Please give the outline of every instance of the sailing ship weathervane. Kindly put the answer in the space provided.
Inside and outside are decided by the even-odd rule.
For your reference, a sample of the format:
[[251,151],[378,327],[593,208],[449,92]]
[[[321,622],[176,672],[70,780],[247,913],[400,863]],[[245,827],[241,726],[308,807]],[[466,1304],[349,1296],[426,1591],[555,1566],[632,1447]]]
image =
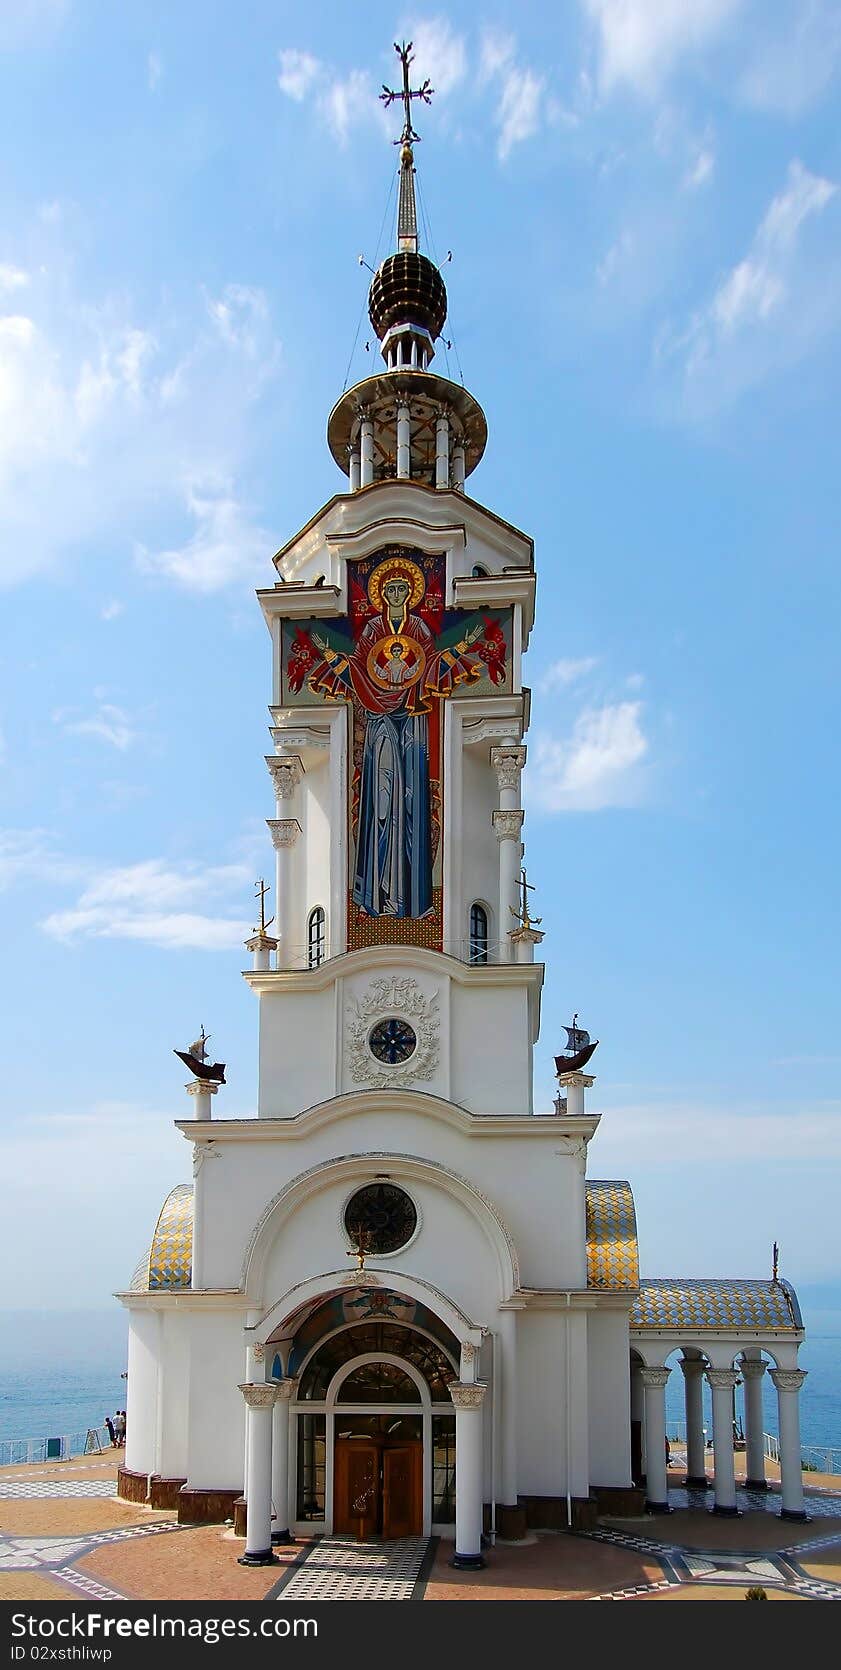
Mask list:
[[586,1066],[598,1045],[599,1039],[591,1043],[589,1033],[578,1026],[578,1016],[576,1012],[573,1016],[571,1025],[563,1027],[567,1034],[567,1044],[564,1052],[555,1057],[555,1069],[559,1076],[572,1072],[580,1071]]
[[218,1084],[225,1084],[225,1063],[216,1062],[210,1063],[207,1058],[207,1045],[209,1038],[202,1025],[199,1038],[190,1044],[187,1051],[174,1050],[175,1054],[181,1059],[197,1079]]

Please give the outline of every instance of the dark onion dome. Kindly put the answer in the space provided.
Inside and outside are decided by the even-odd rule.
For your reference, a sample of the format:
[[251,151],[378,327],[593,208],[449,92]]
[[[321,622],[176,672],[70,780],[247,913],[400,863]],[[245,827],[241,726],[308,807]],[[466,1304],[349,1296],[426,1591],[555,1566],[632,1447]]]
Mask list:
[[369,318],[380,341],[392,325],[411,323],[425,328],[433,341],[439,336],[447,316],[447,298],[445,285],[437,268],[426,256],[413,251],[401,251],[390,256],[381,264],[374,277],[369,291]]

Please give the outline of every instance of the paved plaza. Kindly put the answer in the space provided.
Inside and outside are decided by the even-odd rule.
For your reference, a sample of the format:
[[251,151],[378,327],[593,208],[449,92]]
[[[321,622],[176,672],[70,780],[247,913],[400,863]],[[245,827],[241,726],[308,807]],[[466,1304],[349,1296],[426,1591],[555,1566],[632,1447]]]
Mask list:
[[538,1531],[522,1543],[498,1543],[487,1551],[484,1571],[453,1571],[449,1541],[419,1538],[361,1544],[348,1537],[319,1537],[278,1550],[275,1565],[244,1569],[236,1560],[244,1545],[228,1526],[181,1527],[173,1514],[125,1503],[115,1497],[115,1462],[10,1468],[0,1471],[0,1600],[175,1600],[264,1601],[267,1607],[305,1600],[587,1599],[591,1600],[742,1599],[748,1586],[761,1585],[772,1599],[841,1599],[841,1479],[813,1479],[807,1488],[808,1524],[780,1521],[778,1491],[739,1493],[743,1511],[737,1519],[714,1517],[703,1492],[683,1492],[676,1471],[671,1478],[673,1513],[630,1520],[603,1519],[593,1532],[574,1536]]

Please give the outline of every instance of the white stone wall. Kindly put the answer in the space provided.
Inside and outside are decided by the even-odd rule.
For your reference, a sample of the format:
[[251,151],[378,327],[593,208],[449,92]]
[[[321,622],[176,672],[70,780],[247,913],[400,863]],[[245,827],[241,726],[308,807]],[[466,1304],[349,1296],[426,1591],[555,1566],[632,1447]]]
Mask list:
[[626,1310],[600,1308],[590,1315],[588,1327],[588,1359],[590,1472],[592,1485],[616,1486],[630,1485],[630,1392],[628,1315]]

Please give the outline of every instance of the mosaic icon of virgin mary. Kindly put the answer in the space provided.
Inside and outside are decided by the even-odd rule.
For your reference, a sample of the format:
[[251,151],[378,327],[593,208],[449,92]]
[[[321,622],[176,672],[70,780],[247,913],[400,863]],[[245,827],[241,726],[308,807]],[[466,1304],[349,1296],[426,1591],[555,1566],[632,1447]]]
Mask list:
[[308,637],[321,659],[306,670],[308,689],[332,696],[351,694],[364,714],[352,898],[361,911],[372,916],[423,917],[433,906],[433,854],[429,724],[435,700],[450,693],[457,685],[482,677],[487,661],[469,653],[472,645],[487,634],[483,621],[467,627],[457,642],[441,649],[430,626],[418,610],[427,586],[424,571],[406,554],[385,557],[370,574],[366,591],[371,614],[347,654],[333,646],[314,626]]

